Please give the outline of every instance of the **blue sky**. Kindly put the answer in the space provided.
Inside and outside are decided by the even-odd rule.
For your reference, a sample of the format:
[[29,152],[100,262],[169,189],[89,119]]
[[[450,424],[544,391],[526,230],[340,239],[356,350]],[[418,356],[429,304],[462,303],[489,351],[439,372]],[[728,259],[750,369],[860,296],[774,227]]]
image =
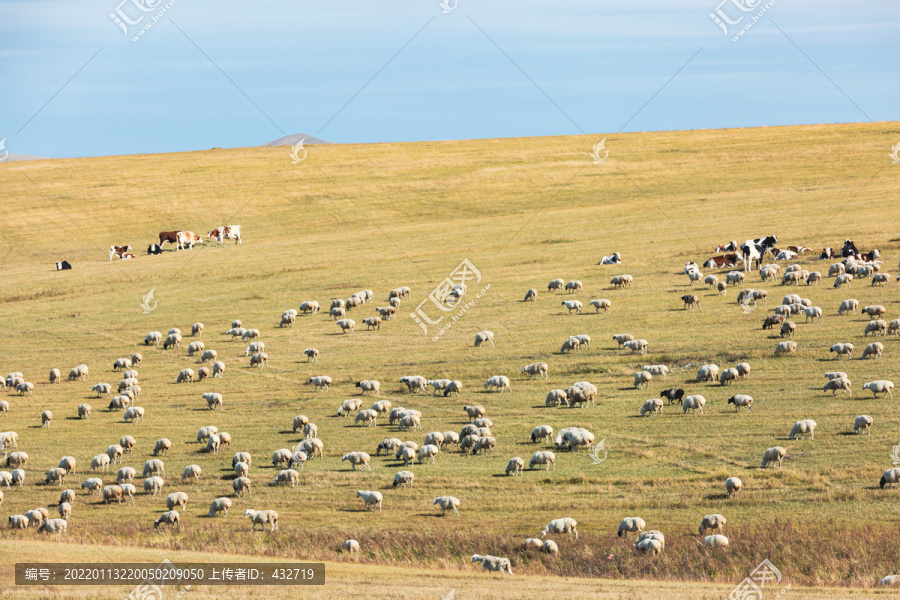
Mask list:
[[[754,10],[741,11],[738,0],[659,2],[458,0],[455,9],[445,14],[437,0],[378,2],[314,1],[144,0],[146,13],[135,6],[143,0],[24,0],[0,2],[0,69],[4,106],[0,119],[0,136],[11,153],[61,157],[164,152],[257,145],[298,131],[335,142],[381,142],[689,129],[897,119],[900,3],[778,0],[735,42],[732,36],[772,0],[742,0]],[[732,20],[745,17],[726,34],[708,16],[718,8]],[[125,34],[108,15],[117,9],[132,20],[145,16]],[[130,38],[169,2],[175,4],[135,42]]]

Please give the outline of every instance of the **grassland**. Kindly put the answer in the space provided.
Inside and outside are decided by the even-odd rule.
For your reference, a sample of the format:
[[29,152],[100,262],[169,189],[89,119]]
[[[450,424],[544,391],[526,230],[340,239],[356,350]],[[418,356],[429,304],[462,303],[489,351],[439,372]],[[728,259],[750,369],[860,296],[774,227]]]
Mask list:
[[[681,268],[686,260],[704,260],[716,244],[776,233],[783,243],[822,248],[852,237],[861,248],[878,247],[889,270],[899,257],[900,239],[891,220],[899,174],[886,154],[900,127],[892,123],[610,135],[608,160],[593,165],[587,153],[596,139],[581,137],[311,147],[306,161],[294,166],[282,147],[0,164],[0,201],[7,225],[0,239],[0,324],[7,340],[0,348],[0,368],[23,371],[37,385],[33,397],[8,397],[12,407],[1,428],[20,432],[20,449],[29,452],[26,487],[5,491],[4,516],[55,504],[59,490],[43,486],[43,474],[68,453],[80,461],[70,487],[78,488],[90,459],[127,433],[138,438],[138,448],[123,464],[140,468],[160,436],[172,439],[165,492],[185,489],[191,497],[181,533],[154,532],[152,522],[164,509],[164,498],[139,495],[133,505],[107,506],[79,493],[66,539],[41,546],[41,553],[101,544],[128,558],[135,548],[345,561],[336,546],[350,536],[364,544],[359,560],[382,574],[429,567],[468,579],[472,552],[511,556],[518,575],[680,580],[731,587],[765,557],[778,565],[791,585],[870,586],[900,563],[898,545],[883,543],[897,535],[896,494],[876,485],[899,438],[900,413],[893,400],[874,400],[859,388],[868,380],[894,377],[899,363],[896,337],[885,340],[885,359],[836,364],[827,349],[840,340],[864,346],[865,317],[837,317],[837,305],[846,297],[887,306],[889,319],[898,318],[896,287],[833,289],[827,279],[818,287],[788,290],[750,274],[747,286],[769,290],[769,303],[746,315],[735,303],[736,289],[722,297],[702,289],[703,311],[683,311],[679,296],[691,290]],[[383,422],[369,430],[333,416],[341,400],[358,395],[353,382],[368,378],[382,381],[382,398],[423,412],[423,433],[397,436],[419,442],[427,431],[462,428],[464,404],[486,405],[498,444],[492,457],[442,453],[434,465],[414,465],[417,481],[411,490],[388,489],[399,462],[373,455],[373,473],[352,472],[339,458],[351,449],[373,452],[379,440],[398,435]],[[413,287],[398,317],[377,331],[342,335],[327,315],[299,318],[293,330],[276,327],[281,312],[311,298],[321,303],[369,287],[378,299],[351,318],[370,316],[400,284]],[[487,292],[436,342],[407,315],[466,257],[480,269]],[[542,424],[587,427],[607,443],[608,460],[597,466],[584,454],[560,454],[555,471],[502,477],[508,458],[533,454],[529,431]],[[202,339],[229,366],[222,381],[175,385],[176,373],[198,362],[179,351],[139,347],[148,330],[188,329],[195,320],[207,324]],[[204,231],[224,223],[243,225],[245,242],[109,263],[107,246],[129,242],[140,253],[164,229]],[[112,361],[137,350],[145,355],[140,371],[145,424],[127,425],[89,390],[98,381],[116,382]],[[290,419],[302,412],[318,425],[327,457],[307,463],[298,488],[270,487],[272,451],[298,443]],[[780,337],[759,327],[783,295],[795,290],[825,310],[822,323],[798,323],[798,356],[777,359],[771,355]],[[227,520],[204,517],[210,500],[230,493],[232,451],[253,453],[254,498],[237,500]],[[658,559],[638,557],[614,534],[617,522],[635,514],[667,534],[666,554]],[[516,546],[559,516],[574,516],[582,532],[579,541],[560,539],[560,557],[526,556]],[[675,385],[708,397],[706,415],[688,416],[668,407],[658,419],[636,417],[642,402]],[[584,281],[583,301],[605,296],[614,302],[610,314],[567,315],[545,284],[554,277]],[[582,410],[544,408],[546,391],[586,379],[599,386],[598,406]],[[461,379],[466,387],[460,399],[406,395],[397,380],[408,374]],[[270,367],[250,370],[243,345],[222,335],[235,317],[262,331]],[[728,389],[692,382],[699,363],[729,365],[751,362],[752,376]],[[726,514],[731,547],[726,551],[698,550],[696,528],[702,515]],[[234,448],[209,456],[194,440],[198,428],[211,423],[234,436]],[[249,535],[244,508],[274,508],[282,515],[279,533]],[[841,366],[855,383],[853,398],[824,396],[822,372]],[[667,363],[673,373],[644,392],[630,387],[636,367]],[[84,361],[92,369],[89,383],[45,384],[49,368],[68,369]],[[609,337],[628,331],[651,342],[647,357],[623,355]],[[789,449],[782,471],[757,469],[762,451],[776,444]],[[787,441],[789,426],[802,417],[819,422],[815,441]],[[462,498],[461,518],[441,518],[430,500],[446,493]],[[366,513],[354,493],[361,488],[385,492],[384,513]],[[557,353],[567,335],[591,334],[593,346],[572,356]],[[529,381],[519,374],[522,365],[539,360],[550,363],[550,381]],[[495,373],[512,377],[512,393],[486,394],[481,383]],[[754,412],[736,414],[724,401],[738,391],[755,397]],[[852,419],[862,413],[875,418],[872,436],[852,436]],[[331,393],[315,393],[303,382],[320,373],[334,377]],[[745,482],[744,496],[729,501],[722,482],[735,474]],[[199,394],[222,391],[226,410],[210,414]],[[35,534],[3,530],[0,547],[10,550]],[[194,462],[205,471],[199,484],[180,484],[180,472]],[[636,278],[631,290],[612,290],[607,281],[625,271]],[[494,330],[496,347],[472,348],[474,333]],[[598,266],[600,256],[622,251],[624,266]],[[147,315],[138,304],[151,288],[159,305]],[[74,418],[82,401],[96,407],[89,422]],[[804,268],[827,271],[827,263],[805,255]],[[307,364],[302,349],[318,347],[319,364]],[[50,429],[38,427],[44,408],[56,415]],[[541,290],[534,304],[520,301],[531,286]],[[57,273],[51,264],[65,258],[75,269]]]

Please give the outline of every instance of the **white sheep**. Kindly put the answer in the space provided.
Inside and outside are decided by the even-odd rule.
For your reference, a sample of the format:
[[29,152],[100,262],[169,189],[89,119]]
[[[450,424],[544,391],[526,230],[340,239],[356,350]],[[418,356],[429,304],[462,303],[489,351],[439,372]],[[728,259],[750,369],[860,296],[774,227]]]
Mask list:
[[505,472],[506,476],[520,476],[524,466],[524,460],[520,457],[515,457],[510,459],[507,465]]
[[700,368],[697,375],[696,382],[715,381],[719,379],[719,367],[713,363],[708,365],[705,365]]
[[569,337],[563,344],[560,350],[560,354],[570,353],[574,351],[578,351],[580,347],[580,341],[575,337]]
[[871,434],[871,427],[873,423],[873,418],[868,415],[860,415],[855,418],[854,423],[854,433],[859,434]]
[[731,497],[737,497],[742,489],[743,485],[742,481],[736,477],[728,477],[725,482],[726,490],[727,494]]
[[862,354],[862,359],[866,359],[870,356],[874,356],[876,360],[882,358],[884,347],[882,343],[878,342],[874,342],[867,345]]
[[143,488],[145,492],[151,495],[157,495],[164,485],[164,481],[162,477],[156,476],[151,476],[153,477],[146,478],[143,484]]
[[635,339],[632,334],[616,334],[611,337],[617,342],[619,348],[622,348],[624,343],[631,341]]
[[729,541],[727,537],[723,535],[717,534],[713,534],[705,537],[702,542],[704,546],[711,547],[726,547],[729,545]]
[[93,472],[99,470],[108,471],[110,462],[110,457],[106,454],[99,454],[94,456],[91,462],[90,470]]
[[392,485],[393,488],[404,487],[411,487],[414,480],[414,474],[410,471],[400,471],[395,474]]
[[159,459],[148,459],[144,464],[142,476],[145,477],[154,473],[158,473],[164,477],[165,473],[164,462]]
[[703,517],[698,530],[700,535],[705,535],[707,530],[712,531],[716,530],[721,534],[726,523],[726,518],[720,514],[711,514]]
[[552,520],[546,526],[541,533],[541,539],[545,538],[548,533],[553,533],[566,534],[570,535],[574,534],[576,540],[578,539],[577,522],[576,520],[570,517],[565,517]]
[[221,513],[223,517],[227,517],[227,513],[232,505],[232,501],[226,497],[221,497],[216,499],[211,503],[208,515],[211,519],[217,516]]
[[491,391],[498,387],[501,394],[504,389],[510,389],[510,381],[508,377],[500,375],[496,375],[489,378],[484,385],[484,389]]
[[785,448],[777,446],[767,449],[764,453],[761,465],[761,468],[766,468],[769,463],[777,464],[779,468],[782,466],[782,462],[787,453]]
[[442,516],[446,516],[446,510],[452,510],[454,515],[459,516],[458,508],[460,505],[460,500],[453,496],[443,496],[434,498],[433,505],[437,505],[440,507]]
[[494,333],[490,331],[482,331],[477,333],[475,337],[474,346],[479,347],[484,344],[488,343],[492,346],[494,346]]
[[814,432],[817,425],[815,421],[810,419],[806,419],[797,421],[792,428],[789,435],[789,439],[793,440],[797,437],[802,440],[804,433],[809,433],[809,438],[810,440],[814,439]]
[[646,525],[645,521],[639,517],[625,517],[618,526],[617,536],[621,538],[627,538],[627,534],[630,532],[637,533],[641,533]]
[[534,470],[534,466],[538,464],[540,470],[540,465],[546,465],[546,470],[555,470],[555,464],[556,456],[554,452],[548,451],[537,451],[532,457],[529,464],[530,470]]
[[698,409],[702,415],[703,413],[703,407],[705,406],[706,400],[704,396],[700,395],[690,395],[683,398],[683,413],[687,413],[690,409],[694,415]]
[[299,474],[294,468],[288,468],[282,470],[278,473],[273,481],[272,485],[275,486],[282,484],[290,483],[292,487],[296,486],[299,481]]
[[381,492],[375,491],[357,491],[356,497],[362,498],[364,502],[365,510],[369,512],[370,508],[376,508],[380,513],[382,510],[382,506],[383,496]]
[[567,308],[568,314],[572,314],[575,310],[577,314],[582,314],[582,310],[583,306],[582,302],[577,300],[568,300],[560,303]]
[[523,302],[534,301],[536,297],[538,291],[534,288],[530,288],[527,292],[523,301]]
[[836,356],[834,358],[839,359],[843,355],[847,355],[847,359],[850,360],[854,346],[852,343],[839,343],[834,345],[830,348],[830,352],[834,352]]
[[648,346],[648,342],[643,339],[638,339],[624,342],[623,347],[627,349],[630,349],[632,354],[640,350],[641,355],[645,354]]
[[124,422],[129,423],[143,423],[143,418],[145,413],[144,408],[136,406],[132,406],[127,409],[124,414]]
[[633,380],[633,385],[636,389],[645,388],[649,388],[649,383],[653,377],[649,372],[644,371],[640,371],[635,374]]
[[200,482],[199,481],[202,470],[199,465],[193,464],[194,465],[189,465],[185,468],[181,477],[182,483],[183,483],[188,479],[192,479],[196,482]]
[[318,391],[321,387],[325,392],[330,391],[330,388],[332,381],[331,377],[327,376],[315,376],[308,379],[308,384],[314,384],[315,391]]
[[553,434],[553,427],[548,425],[539,425],[533,429],[531,437],[532,442],[535,443],[542,441],[548,442],[552,440]]
[[893,382],[886,380],[877,380],[875,381],[869,382],[863,385],[863,389],[868,390],[873,392],[873,396],[877,398],[878,393],[884,393],[883,397],[892,397],[892,393],[891,391],[894,386]]
[[268,366],[268,354],[265,352],[256,352],[250,359],[249,367],[263,367]]
[[523,366],[521,372],[529,374],[529,379],[531,380],[536,376],[540,379],[548,379],[548,375],[549,367],[547,363],[543,362],[538,362]]
[[655,399],[650,399],[645,402],[642,407],[640,413],[642,417],[646,415],[655,416],[660,412],[664,404],[662,400],[658,398],[653,398]]
[[599,313],[602,308],[606,314],[608,313],[611,306],[611,301],[608,299],[592,299],[589,304],[595,308],[595,312]]
[[794,341],[783,341],[778,344],[775,351],[776,356],[787,354],[795,354],[798,344]]
[[369,464],[370,456],[367,452],[354,451],[343,455],[341,462],[349,461],[353,469],[355,472],[357,466],[362,466],[363,470],[367,469],[371,472],[371,468]]
[[642,367],[643,370],[648,372],[654,376],[662,376],[665,381],[669,372],[668,366],[664,365],[646,365]]

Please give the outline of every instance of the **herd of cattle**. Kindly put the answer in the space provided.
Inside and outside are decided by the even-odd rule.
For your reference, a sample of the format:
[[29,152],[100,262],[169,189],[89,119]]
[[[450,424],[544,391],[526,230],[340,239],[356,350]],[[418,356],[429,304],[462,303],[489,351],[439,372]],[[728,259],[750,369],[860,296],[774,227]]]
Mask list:
[[[192,249],[195,244],[203,244],[203,239],[192,231],[181,230],[165,231],[159,233],[159,243],[148,245],[147,255],[157,255],[161,253],[165,244],[170,243],[176,245],[176,251],[182,249]],[[223,244],[226,239],[234,239],[236,244],[242,244],[241,225],[219,226],[208,232],[206,240],[216,239],[219,244]],[[127,245],[113,245],[109,247],[109,260],[111,261],[115,258],[122,260],[132,259],[136,257],[132,252],[132,246]]]
[[[736,241],[717,246],[714,251],[728,253],[711,257],[701,265],[706,268],[732,268],[742,261],[746,272],[759,267],[764,256],[770,253],[776,261],[782,261],[795,260],[798,256],[812,251],[811,248],[791,245],[780,249],[775,246],[778,242],[777,237],[773,235],[761,238],[749,240],[738,246]],[[873,263],[879,258],[880,254],[877,249],[864,253],[859,251],[853,241],[848,239],[837,254],[832,247],[822,248],[818,259],[825,260],[837,257],[844,258],[849,258],[864,264]]]

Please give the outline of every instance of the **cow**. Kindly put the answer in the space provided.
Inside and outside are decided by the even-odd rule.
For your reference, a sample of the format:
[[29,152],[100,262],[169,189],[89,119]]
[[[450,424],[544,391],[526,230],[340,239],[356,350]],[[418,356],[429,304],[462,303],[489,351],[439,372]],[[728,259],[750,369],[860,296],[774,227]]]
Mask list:
[[165,231],[159,233],[159,246],[162,247],[166,243],[172,243],[177,245],[178,242],[177,237],[180,231]]
[[203,244],[201,237],[192,232],[188,231],[179,231],[176,236],[177,240],[176,250],[188,248],[188,249],[192,249],[195,243]]
[[803,254],[807,252],[811,252],[813,249],[801,246],[796,246],[790,245],[786,249],[793,252],[797,254]]
[[776,236],[772,235],[763,238],[753,239],[745,241],[741,246],[741,251],[744,262],[745,272],[749,272],[752,269],[757,269],[760,265],[762,261],[762,257],[773,248],[778,241]]
[[620,252],[615,252],[610,256],[603,256],[600,265],[620,264],[622,261]]
[[738,247],[736,241],[732,241],[726,244],[717,246],[714,250],[714,252],[733,252],[737,251]]
[[236,244],[242,244],[241,235],[241,225],[233,225],[231,226],[222,226],[208,232],[207,239],[217,239],[218,243],[223,244],[225,239],[234,239]]
[[737,254],[733,253],[720,256],[712,257],[702,264],[704,268],[730,268],[734,267],[738,260]]
[[121,260],[135,259],[135,254],[129,252],[122,255],[120,256]]
[[852,240],[846,239],[843,247],[841,251],[841,257],[845,258],[852,255],[859,254],[859,251]]
[[157,255],[162,253],[162,249],[160,245],[156,244],[152,244],[148,246],[147,253],[149,255]]
[[826,247],[820,252],[819,260],[825,260],[834,258],[834,251],[832,247]]
[[71,270],[72,268],[71,264],[67,261],[63,261],[61,262],[57,262],[56,265],[56,270]]
[[132,250],[130,245],[117,246],[113,245],[109,249],[109,261],[112,261],[114,257],[119,257],[117,258],[123,259],[124,255]]
[[770,249],[774,255],[776,261],[782,261],[793,260],[799,256],[796,252],[789,250],[782,250],[775,248]]

